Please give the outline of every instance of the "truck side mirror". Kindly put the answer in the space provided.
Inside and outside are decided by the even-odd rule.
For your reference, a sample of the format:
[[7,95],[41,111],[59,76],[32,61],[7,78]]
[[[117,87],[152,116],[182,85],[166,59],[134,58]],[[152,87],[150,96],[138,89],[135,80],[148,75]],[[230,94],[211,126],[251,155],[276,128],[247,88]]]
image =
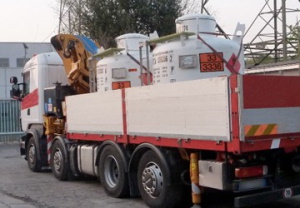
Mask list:
[[18,80],[16,76],[15,78],[14,76],[10,78],[10,83],[15,85],[18,84]]
[[11,98],[18,99],[22,98],[21,97],[21,91],[18,84],[14,84],[13,83],[12,88],[10,92]]
[[10,79],[10,83],[12,83],[12,87],[10,93],[11,98],[18,99],[18,100],[21,99],[21,91],[19,86],[17,77],[11,77]]

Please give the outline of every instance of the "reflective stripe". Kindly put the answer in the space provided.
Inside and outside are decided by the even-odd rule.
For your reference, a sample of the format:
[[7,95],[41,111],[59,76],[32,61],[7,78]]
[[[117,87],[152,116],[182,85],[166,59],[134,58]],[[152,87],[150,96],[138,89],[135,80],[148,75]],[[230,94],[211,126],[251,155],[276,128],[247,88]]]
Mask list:
[[194,183],[192,183],[192,193],[195,194],[200,194],[201,192],[199,185],[198,185]]
[[51,158],[51,152],[52,140],[52,136],[48,135],[47,136],[47,157],[48,163],[50,166]]
[[276,124],[262,124],[260,125],[248,125],[244,126],[244,132],[246,137],[255,136],[269,135],[273,135],[278,133],[278,125]]

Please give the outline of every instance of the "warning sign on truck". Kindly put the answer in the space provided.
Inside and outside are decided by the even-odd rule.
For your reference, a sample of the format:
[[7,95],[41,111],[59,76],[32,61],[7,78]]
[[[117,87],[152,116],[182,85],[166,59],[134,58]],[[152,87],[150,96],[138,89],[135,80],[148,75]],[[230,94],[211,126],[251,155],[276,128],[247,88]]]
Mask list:
[[223,54],[224,53],[201,53],[203,54],[199,54],[200,66],[200,71],[203,72],[211,72],[224,71]]

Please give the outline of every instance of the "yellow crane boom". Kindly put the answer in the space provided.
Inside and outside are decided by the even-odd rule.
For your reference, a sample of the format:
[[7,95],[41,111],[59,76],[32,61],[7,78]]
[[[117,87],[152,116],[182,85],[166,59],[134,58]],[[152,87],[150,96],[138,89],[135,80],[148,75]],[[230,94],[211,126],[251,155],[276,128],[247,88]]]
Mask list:
[[90,79],[89,58],[96,54],[98,48],[100,47],[95,43],[89,39],[85,37],[66,34],[59,34],[51,38],[51,43],[61,58],[63,62],[70,86],[79,94],[88,93],[90,92],[89,79]]

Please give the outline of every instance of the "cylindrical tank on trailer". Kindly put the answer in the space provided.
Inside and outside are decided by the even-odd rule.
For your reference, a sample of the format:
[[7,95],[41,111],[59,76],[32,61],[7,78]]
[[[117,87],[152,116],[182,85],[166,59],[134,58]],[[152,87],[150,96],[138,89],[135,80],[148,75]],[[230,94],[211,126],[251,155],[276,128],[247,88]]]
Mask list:
[[[111,50],[112,52],[103,57],[98,61],[97,66],[97,90],[101,92],[102,91],[112,90],[124,88],[144,85],[143,81],[146,81],[143,78],[146,73],[147,64],[146,63],[146,50],[145,43],[150,37],[141,34],[133,33],[128,33],[130,34],[125,34],[118,37],[115,40],[117,44],[117,49]],[[139,47],[142,46],[142,67],[143,69],[141,74],[140,53]]]
[[176,82],[190,80],[215,77],[220,76],[224,76],[232,74],[244,74],[244,59],[243,50],[241,42],[242,38],[234,38],[234,40],[226,39],[222,37],[218,37],[216,33],[216,21],[214,17],[202,14],[189,14],[176,19],[176,33],[181,35],[176,38],[171,38],[156,47],[153,52],[153,84]]

